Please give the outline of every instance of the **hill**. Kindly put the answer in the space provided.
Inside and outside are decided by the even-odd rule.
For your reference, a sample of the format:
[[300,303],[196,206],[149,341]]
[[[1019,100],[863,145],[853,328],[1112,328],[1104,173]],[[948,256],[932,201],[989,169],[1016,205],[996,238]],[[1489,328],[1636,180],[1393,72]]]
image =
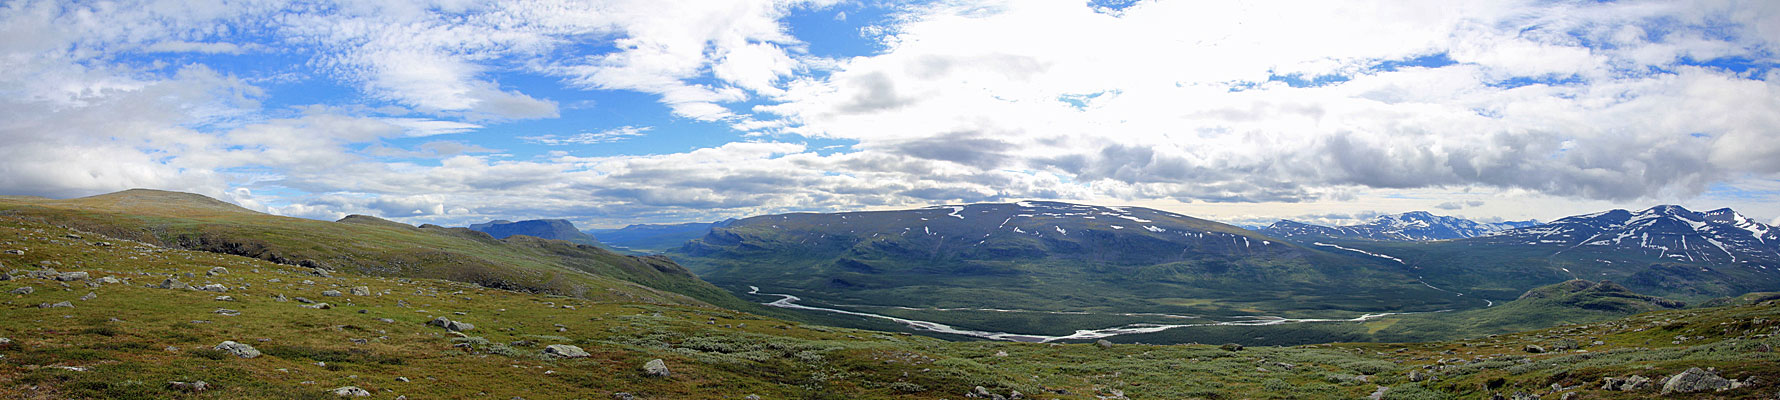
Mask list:
[[597,245],[601,243],[593,236],[576,229],[572,223],[566,220],[556,219],[541,219],[537,220],[513,221],[498,220],[480,224],[472,224],[469,229],[480,232],[487,233],[497,239],[503,239],[517,235],[523,235],[547,239],[560,240],[589,245]]
[[1421,210],[1407,213],[1380,216],[1365,224],[1330,227],[1285,220],[1277,222],[1258,231],[1271,236],[1300,241],[1320,239],[1375,240],[1384,241],[1425,241],[1458,239],[1485,236],[1506,230],[1538,225],[1537,221],[1514,221],[1498,223],[1481,223],[1461,218],[1435,215]]
[[67,200],[37,199],[0,199],[0,213],[12,218],[40,222],[119,239],[165,247],[237,255],[306,268],[318,277],[344,271],[391,277],[444,279],[477,284],[481,286],[595,298],[628,298],[651,302],[696,304],[710,302],[740,307],[750,306],[696,278],[691,272],[665,258],[623,256],[592,246],[526,237],[499,239],[467,229],[425,225],[417,227],[368,216],[351,216],[335,223],[267,215],[195,194],[136,189],[117,193]]
[[[0,213],[0,251],[0,275],[0,376],[0,397],[76,399],[244,398],[326,399],[361,389],[369,398],[425,398],[844,399],[915,399],[1019,397],[1053,399],[1250,398],[1353,399],[1375,394],[1384,399],[1597,398],[1743,399],[1771,397],[1780,387],[1780,361],[1771,350],[1780,343],[1780,303],[1772,300],[1709,309],[1656,311],[1625,318],[1525,332],[1428,343],[1343,343],[1290,347],[1257,346],[947,342],[930,338],[795,323],[694,304],[652,304],[621,297],[600,300],[504,290],[445,280],[368,275],[351,268],[320,277],[312,269],[239,256],[162,247],[53,225],[33,217]],[[1564,293],[1615,293],[1611,286],[1593,283],[1557,289]],[[169,278],[207,289],[163,288]],[[428,323],[440,318],[452,321],[457,333]],[[1564,298],[1562,293],[1524,300]]]

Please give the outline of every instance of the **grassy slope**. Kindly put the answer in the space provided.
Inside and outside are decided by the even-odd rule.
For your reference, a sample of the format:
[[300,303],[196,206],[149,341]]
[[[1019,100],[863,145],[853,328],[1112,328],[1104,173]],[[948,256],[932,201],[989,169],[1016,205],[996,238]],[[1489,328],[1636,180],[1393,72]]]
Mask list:
[[[0,282],[0,294],[33,285],[35,294],[0,296],[0,335],[13,343],[0,346],[0,398],[328,398],[327,389],[352,384],[372,391],[375,398],[607,398],[620,390],[647,399],[737,398],[752,393],[768,398],[958,398],[978,384],[1003,394],[1015,389],[1036,398],[1087,399],[1119,391],[1133,398],[1360,398],[1380,385],[1392,387],[1386,398],[1488,398],[1494,393],[1547,393],[1554,383],[1590,398],[1648,398],[1657,392],[1599,392],[1601,378],[1637,374],[1659,378],[1692,367],[1717,367],[1727,378],[1768,377],[1749,388],[1672,398],[1767,398],[1779,388],[1780,361],[1771,350],[1780,331],[1780,306],[1773,302],[1705,310],[1665,311],[1622,320],[1454,342],[1411,344],[1340,344],[1294,347],[1258,347],[1232,352],[1205,345],[1054,345],[995,342],[945,342],[928,338],[802,325],[700,306],[609,302],[498,290],[441,280],[392,278],[343,272],[330,279],[307,275],[308,269],[229,255],[163,249],[106,238],[67,239],[73,231],[13,217],[0,217],[0,248],[26,250],[25,255],[0,255],[5,270],[28,270],[49,260],[59,269],[127,279],[130,283],[95,286],[22,277]],[[169,276],[230,286],[235,301],[216,301],[214,293],[143,287]],[[550,360],[536,357],[542,345],[573,342],[593,355],[588,359]],[[205,350],[225,339],[249,343],[267,354],[256,359],[239,359]],[[437,315],[477,324],[465,339],[423,324]],[[189,395],[165,389],[166,381],[212,382],[215,390]],[[661,357],[675,373],[669,378],[645,378],[638,366]],[[1527,354],[1525,344],[1573,344],[1588,352]],[[328,311],[272,299],[279,294],[335,303]],[[375,296],[322,297],[320,291],[363,285]],[[1405,374],[1419,368],[1439,380],[1411,384]],[[74,308],[39,309],[33,304],[72,301]],[[218,265],[230,269],[227,275],[206,278],[203,272]],[[241,311],[238,317],[211,313],[217,307]]]
[[46,223],[163,246],[246,256],[281,263],[388,276],[433,278],[475,283],[485,286],[602,299],[636,299],[648,302],[687,303],[707,302],[741,309],[753,306],[699,280],[688,271],[666,259],[618,255],[596,247],[522,237],[499,240],[464,228],[416,227],[370,217],[354,216],[335,223],[261,214],[198,195],[148,190],[132,190],[105,195],[66,200],[19,198],[0,199],[0,215]]

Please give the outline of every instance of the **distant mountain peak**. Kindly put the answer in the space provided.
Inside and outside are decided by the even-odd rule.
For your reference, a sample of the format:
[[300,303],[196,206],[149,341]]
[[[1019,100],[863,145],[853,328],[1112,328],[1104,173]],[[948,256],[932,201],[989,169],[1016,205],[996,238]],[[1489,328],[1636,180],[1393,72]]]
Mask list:
[[1741,264],[1780,267],[1780,229],[1750,219],[1729,208],[1722,208],[1704,212],[1695,212],[1678,205],[1659,205],[1635,212],[1619,209],[1563,218],[1542,226],[1518,229],[1502,233],[1503,239],[1527,244],[1562,246],[1556,252],[1608,249],[1659,258],[1666,261],[1713,264]]
[[505,238],[516,235],[523,235],[549,239],[561,240],[590,245],[597,245],[599,241],[595,237],[579,230],[569,221],[561,219],[539,219],[535,220],[516,221],[497,220],[486,223],[470,225],[469,229],[485,233],[498,238]]

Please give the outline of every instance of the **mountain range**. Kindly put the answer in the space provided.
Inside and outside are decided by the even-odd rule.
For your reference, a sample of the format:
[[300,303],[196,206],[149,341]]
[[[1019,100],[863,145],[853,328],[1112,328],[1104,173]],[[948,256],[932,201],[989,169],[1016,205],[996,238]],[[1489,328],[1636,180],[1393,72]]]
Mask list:
[[735,220],[730,220],[708,223],[652,224],[635,224],[616,229],[594,229],[584,231],[601,239],[602,244],[616,248],[638,251],[656,251],[677,248],[689,241],[703,236],[714,227],[724,227]]
[[570,221],[559,219],[540,219],[536,220],[513,221],[501,220],[471,225],[469,229],[489,234],[498,239],[503,239],[516,235],[523,235],[547,239],[562,240],[580,244],[595,245],[602,244],[594,236],[576,229]]
[[1456,217],[1434,215],[1423,210],[1404,213],[1379,216],[1367,223],[1331,227],[1286,220],[1282,220],[1258,230],[1267,235],[1285,239],[1301,240],[1320,239],[1360,239],[1386,241],[1423,241],[1459,239],[1484,236],[1505,230],[1539,225],[1536,220],[1483,223]]

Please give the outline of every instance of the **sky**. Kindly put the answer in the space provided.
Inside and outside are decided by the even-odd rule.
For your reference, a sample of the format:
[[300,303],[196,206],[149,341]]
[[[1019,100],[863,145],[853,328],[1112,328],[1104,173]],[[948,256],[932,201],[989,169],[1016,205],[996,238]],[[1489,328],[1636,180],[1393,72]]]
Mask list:
[[331,1],[211,0],[65,1],[16,0],[0,3],[0,194],[70,198],[139,187],[194,192],[273,214],[330,220],[356,213],[453,227],[496,219],[566,218],[585,228],[714,220],[782,212],[871,210],[1034,199],[1152,207],[1231,223],[1264,224],[1281,218],[1335,224],[1414,209],[1491,221],[1557,218],[1607,209],[1679,204],[1698,210],[1731,207],[1759,221],[1780,220],[1780,1],[1287,1],[1266,3],[1144,0],[1045,1],[646,0],[580,1]]

